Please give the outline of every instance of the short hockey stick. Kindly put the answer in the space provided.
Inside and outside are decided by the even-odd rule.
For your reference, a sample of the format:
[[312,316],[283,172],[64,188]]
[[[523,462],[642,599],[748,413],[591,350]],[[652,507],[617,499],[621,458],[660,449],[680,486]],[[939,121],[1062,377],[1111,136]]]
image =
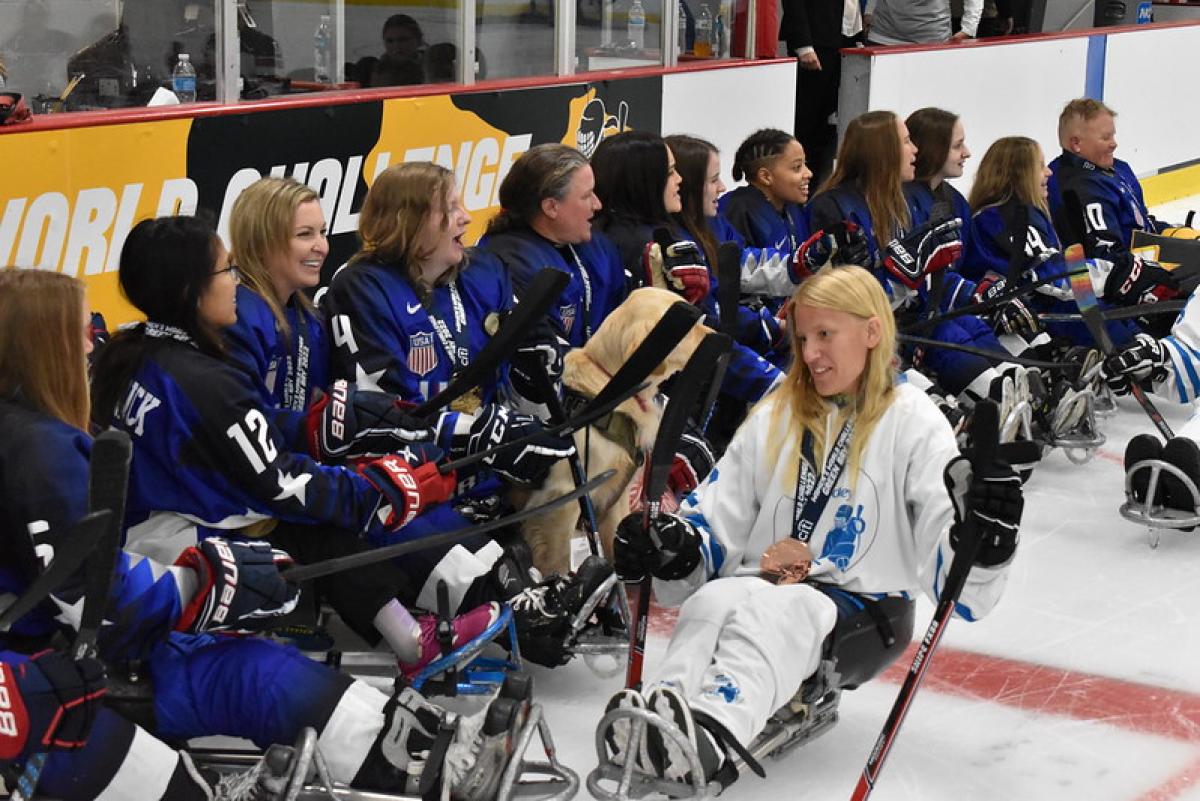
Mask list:
[[362,567],[424,549],[450,544],[470,536],[484,533],[511,525],[542,514],[570,502],[600,487],[615,475],[615,470],[607,470],[573,490],[541,505],[523,510],[488,522],[464,527],[447,532],[345,556],[290,568],[281,573],[283,578],[293,584]]
[[[981,543],[981,536],[969,512],[961,526],[965,529],[954,555],[931,622],[919,646],[880,734],[868,757],[864,770],[851,797],[851,801],[863,801],[869,797],[876,783],[884,762],[894,742],[957,603]],[[977,473],[987,469],[997,457],[999,418],[997,406],[992,401],[981,401],[974,410],[971,436],[973,444],[972,470]]]
[[720,317],[720,332],[735,339],[738,323],[740,291],[742,248],[735,242],[730,241],[721,243],[718,248],[716,269],[718,281],[717,297]]
[[908,334],[898,334],[898,339],[902,342],[920,346],[929,349],[946,349],[976,355],[995,363],[1005,362],[1049,370],[1070,371],[1079,369],[1079,365],[1068,362],[1058,362],[1039,360],[1016,356],[1004,351],[998,351],[956,343],[950,343],[939,340]]
[[[666,489],[677,446],[693,410],[707,387],[719,385],[721,377],[712,374],[727,362],[722,358],[732,348],[732,339],[722,334],[707,334],[675,379],[643,477],[642,491],[644,506],[643,524],[647,532],[651,532],[651,522],[660,514],[661,498]],[[637,690],[641,688],[647,630],[653,578],[649,574],[641,580],[625,686]]]

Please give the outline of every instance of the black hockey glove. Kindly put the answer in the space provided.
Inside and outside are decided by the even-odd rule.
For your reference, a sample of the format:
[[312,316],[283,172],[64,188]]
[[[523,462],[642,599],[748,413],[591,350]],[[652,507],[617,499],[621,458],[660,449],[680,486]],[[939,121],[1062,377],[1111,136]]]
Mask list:
[[299,597],[299,588],[286,582],[279,573],[279,568],[291,564],[292,560],[286,552],[274,549],[265,541],[230,541],[216,537],[203,540],[196,546],[187,548],[174,563],[194,570],[199,580],[199,588],[184,609],[175,630],[195,632],[261,628],[261,623],[287,614],[295,608]]
[[406,405],[396,397],[388,393],[360,390],[352,383],[340,378],[331,386],[328,394],[323,394],[308,410],[306,419],[310,453],[317,459],[332,460],[378,456],[399,451],[407,444],[433,441],[435,433],[433,427],[408,413]]
[[[995,307],[990,313],[993,329],[997,333],[1017,335],[1034,335],[1041,330],[1037,315],[1019,298],[1013,298]],[[1007,291],[1007,281],[1002,277],[989,272],[977,285],[972,298],[974,302],[979,303],[987,301]]]
[[1162,341],[1144,333],[1138,333],[1133,341],[1121,347],[1105,358],[1100,367],[1101,376],[1112,390],[1118,394],[1128,394],[1131,382],[1145,382],[1156,383],[1165,379],[1169,373],[1167,369],[1171,362],[1167,348]]
[[1156,262],[1136,256],[1128,256],[1114,263],[1105,279],[1103,292],[1101,299],[1110,303],[1122,305],[1133,305],[1171,299],[1178,296],[1179,283],[1175,277]]
[[663,580],[675,580],[684,578],[692,573],[701,560],[701,537],[696,528],[682,518],[664,513],[652,520],[648,532],[643,527],[644,516],[638,512],[625,517],[617,527],[614,545],[614,567],[618,576],[625,581],[639,581],[648,574]]
[[797,250],[793,262],[792,281],[797,283],[827,266],[847,265],[849,264],[869,267],[870,250],[868,241],[861,227],[850,221],[840,221],[831,226],[813,233]]
[[890,240],[884,248],[884,268],[909,289],[916,289],[927,275],[937,272],[953,264],[961,255],[963,246],[960,234],[962,221],[959,217],[946,220],[931,220],[899,238]]
[[548,319],[543,319],[535,325],[526,340],[510,359],[510,381],[514,390],[524,398],[534,403],[546,403],[542,389],[543,381],[539,376],[544,373],[553,388],[561,381],[564,366],[563,357],[570,344],[561,337],[555,325]]
[[700,431],[693,429],[684,433],[680,439],[668,478],[668,486],[677,498],[681,498],[696,488],[712,469],[716,460],[711,446]]
[[646,244],[643,253],[643,264],[647,277],[647,285],[656,285],[655,276],[661,276],[667,286],[683,296],[689,303],[698,304],[708,295],[710,287],[710,277],[704,254],[698,245],[690,240],[677,240],[667,228],[657,228],[654,232],[654,241]]
[[87,657],[77,661],[57,652],[45,651],[26,660],[0,663],[0,684],[2,688],[3,708],[0,717],[0,762],[20,762],[32,754],[49,750],[74,750],[84,747],[96,714],[101,706],[100,697],[107,693],[103,663]]
[[955,549],[959,548],[964,526],[971,520],[981,541],[975,559],[975,565],[992,567],[1004,564],[1012,558],[1019,540],[1019,527],[1023,506],[1023,495],[1020,478],[1007,462],[998,459],[983,467],[979,474],[975,474],[968,457],[960,455],[950,461],[944,471],[944,480],[954,508],[955,521],[950,528],[950,543]]
[[[505,449],[483,459],[484,463],[512,483],[524,486],[536,485],[542,481],[556,462],[573,454],[575,450],[571,439],[545,433],[524,445]],[[495,404],[483,407],[474,418],[465,415],[456,428],[460,428],[465,421],[469,426],[466,436],[453,436],[451,454],[454,458],[488,449],[503,443],[524,437],[542,429],[542,423],[532,416],[515,412]]]

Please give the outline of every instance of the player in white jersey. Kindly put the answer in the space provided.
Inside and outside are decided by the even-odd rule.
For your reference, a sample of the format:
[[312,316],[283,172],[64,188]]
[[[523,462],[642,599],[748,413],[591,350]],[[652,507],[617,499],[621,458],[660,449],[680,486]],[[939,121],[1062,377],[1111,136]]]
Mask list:
[[[970,463],[958,451],[950,426],[926,394],[896,378],[894,321],[880,283],[861,267],[828,268],[803,282],[793,297],[788,325],[796,360],[781,385],[752,412],[713,471],[674,515],[661,515],[646,534],[639,518],[627,518],[617,530],[615,567],[624,579],[651,573],[659,603],[683,606],[665,658],[645,694],[623,689],[608,708],[645,707],[679,727],[695,748],[707,782],[726,784],[737,776],[726,751],[750,744],[776,710],[791,700],[824,659],[836,659],[840,687],[853,687],[877,674],[901,653],[912,635],[912,595],[920,589],[936,601],[945,581],[964,516],[971,514],[985,536],[956,611],[970,621],[985,615],[999,600],[1016,547],[1023,502],[1019,479],[1006,463],[989,464],[988,477],[972,476]],[[687,754],[654,726],[636,757],[639,771],[666,779],[688,781]],[[630,727],[626,722],[605,732],[612,760],[623,765]]]

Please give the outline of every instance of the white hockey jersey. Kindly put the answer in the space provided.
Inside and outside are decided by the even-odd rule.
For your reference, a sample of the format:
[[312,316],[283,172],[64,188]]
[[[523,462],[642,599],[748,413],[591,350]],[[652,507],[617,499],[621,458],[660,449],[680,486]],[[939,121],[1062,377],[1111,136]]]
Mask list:
[[1170,334],[1162,340],[1167,347],[1171,360],[1166,377],[1154,385],[1154,393],[1185,403],[1194,403],[1200,396],[1200,305],[1194,292],[1178,316]]
[[[896,397],[875,428],[861,458],[857,481],[852,491],[848,467],[839,480],[808,542],[814,555],[810,578],[855,592],[877,594],[908,594],[921,589],[936,603],[954,554],[948,538],[954,512],[943,479],[943,467],[959,453],[950,426],[926,394],[904,382],[896,387]],[[691,576],[674,582],[654,581],[658,602],[676,606],[709,578],[742,574],[756,570],[762,554],[772,543],[792,535],[796,483],[788,459],[799,459],[799,448],[783,448],[778,464],[767,464],[767,441],[780,432],[770,426],[772,400],[770,396],[753,411],[709,476],[685,501],[678,512],[702,531],[704,560]],[[1007,564],[993,568],[973,567],[955,611],[967,620],[982,617],[997,603],[1005,583]],[[838,432],[830,430],[826,440],[832,442]]]

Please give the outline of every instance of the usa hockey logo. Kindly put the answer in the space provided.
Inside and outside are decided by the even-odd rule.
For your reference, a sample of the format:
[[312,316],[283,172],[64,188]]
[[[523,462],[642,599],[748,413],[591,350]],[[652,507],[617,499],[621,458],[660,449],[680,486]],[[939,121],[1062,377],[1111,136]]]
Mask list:
[[431,331],[411,335],[409,339],[408,362],[408,369],[419,376],[424,376],[434,369],[437,364],[437,356]]
[[572,330],[576,315],[576,308],[574,304],[560,306],[560,316],[565,333],[569,336]]

